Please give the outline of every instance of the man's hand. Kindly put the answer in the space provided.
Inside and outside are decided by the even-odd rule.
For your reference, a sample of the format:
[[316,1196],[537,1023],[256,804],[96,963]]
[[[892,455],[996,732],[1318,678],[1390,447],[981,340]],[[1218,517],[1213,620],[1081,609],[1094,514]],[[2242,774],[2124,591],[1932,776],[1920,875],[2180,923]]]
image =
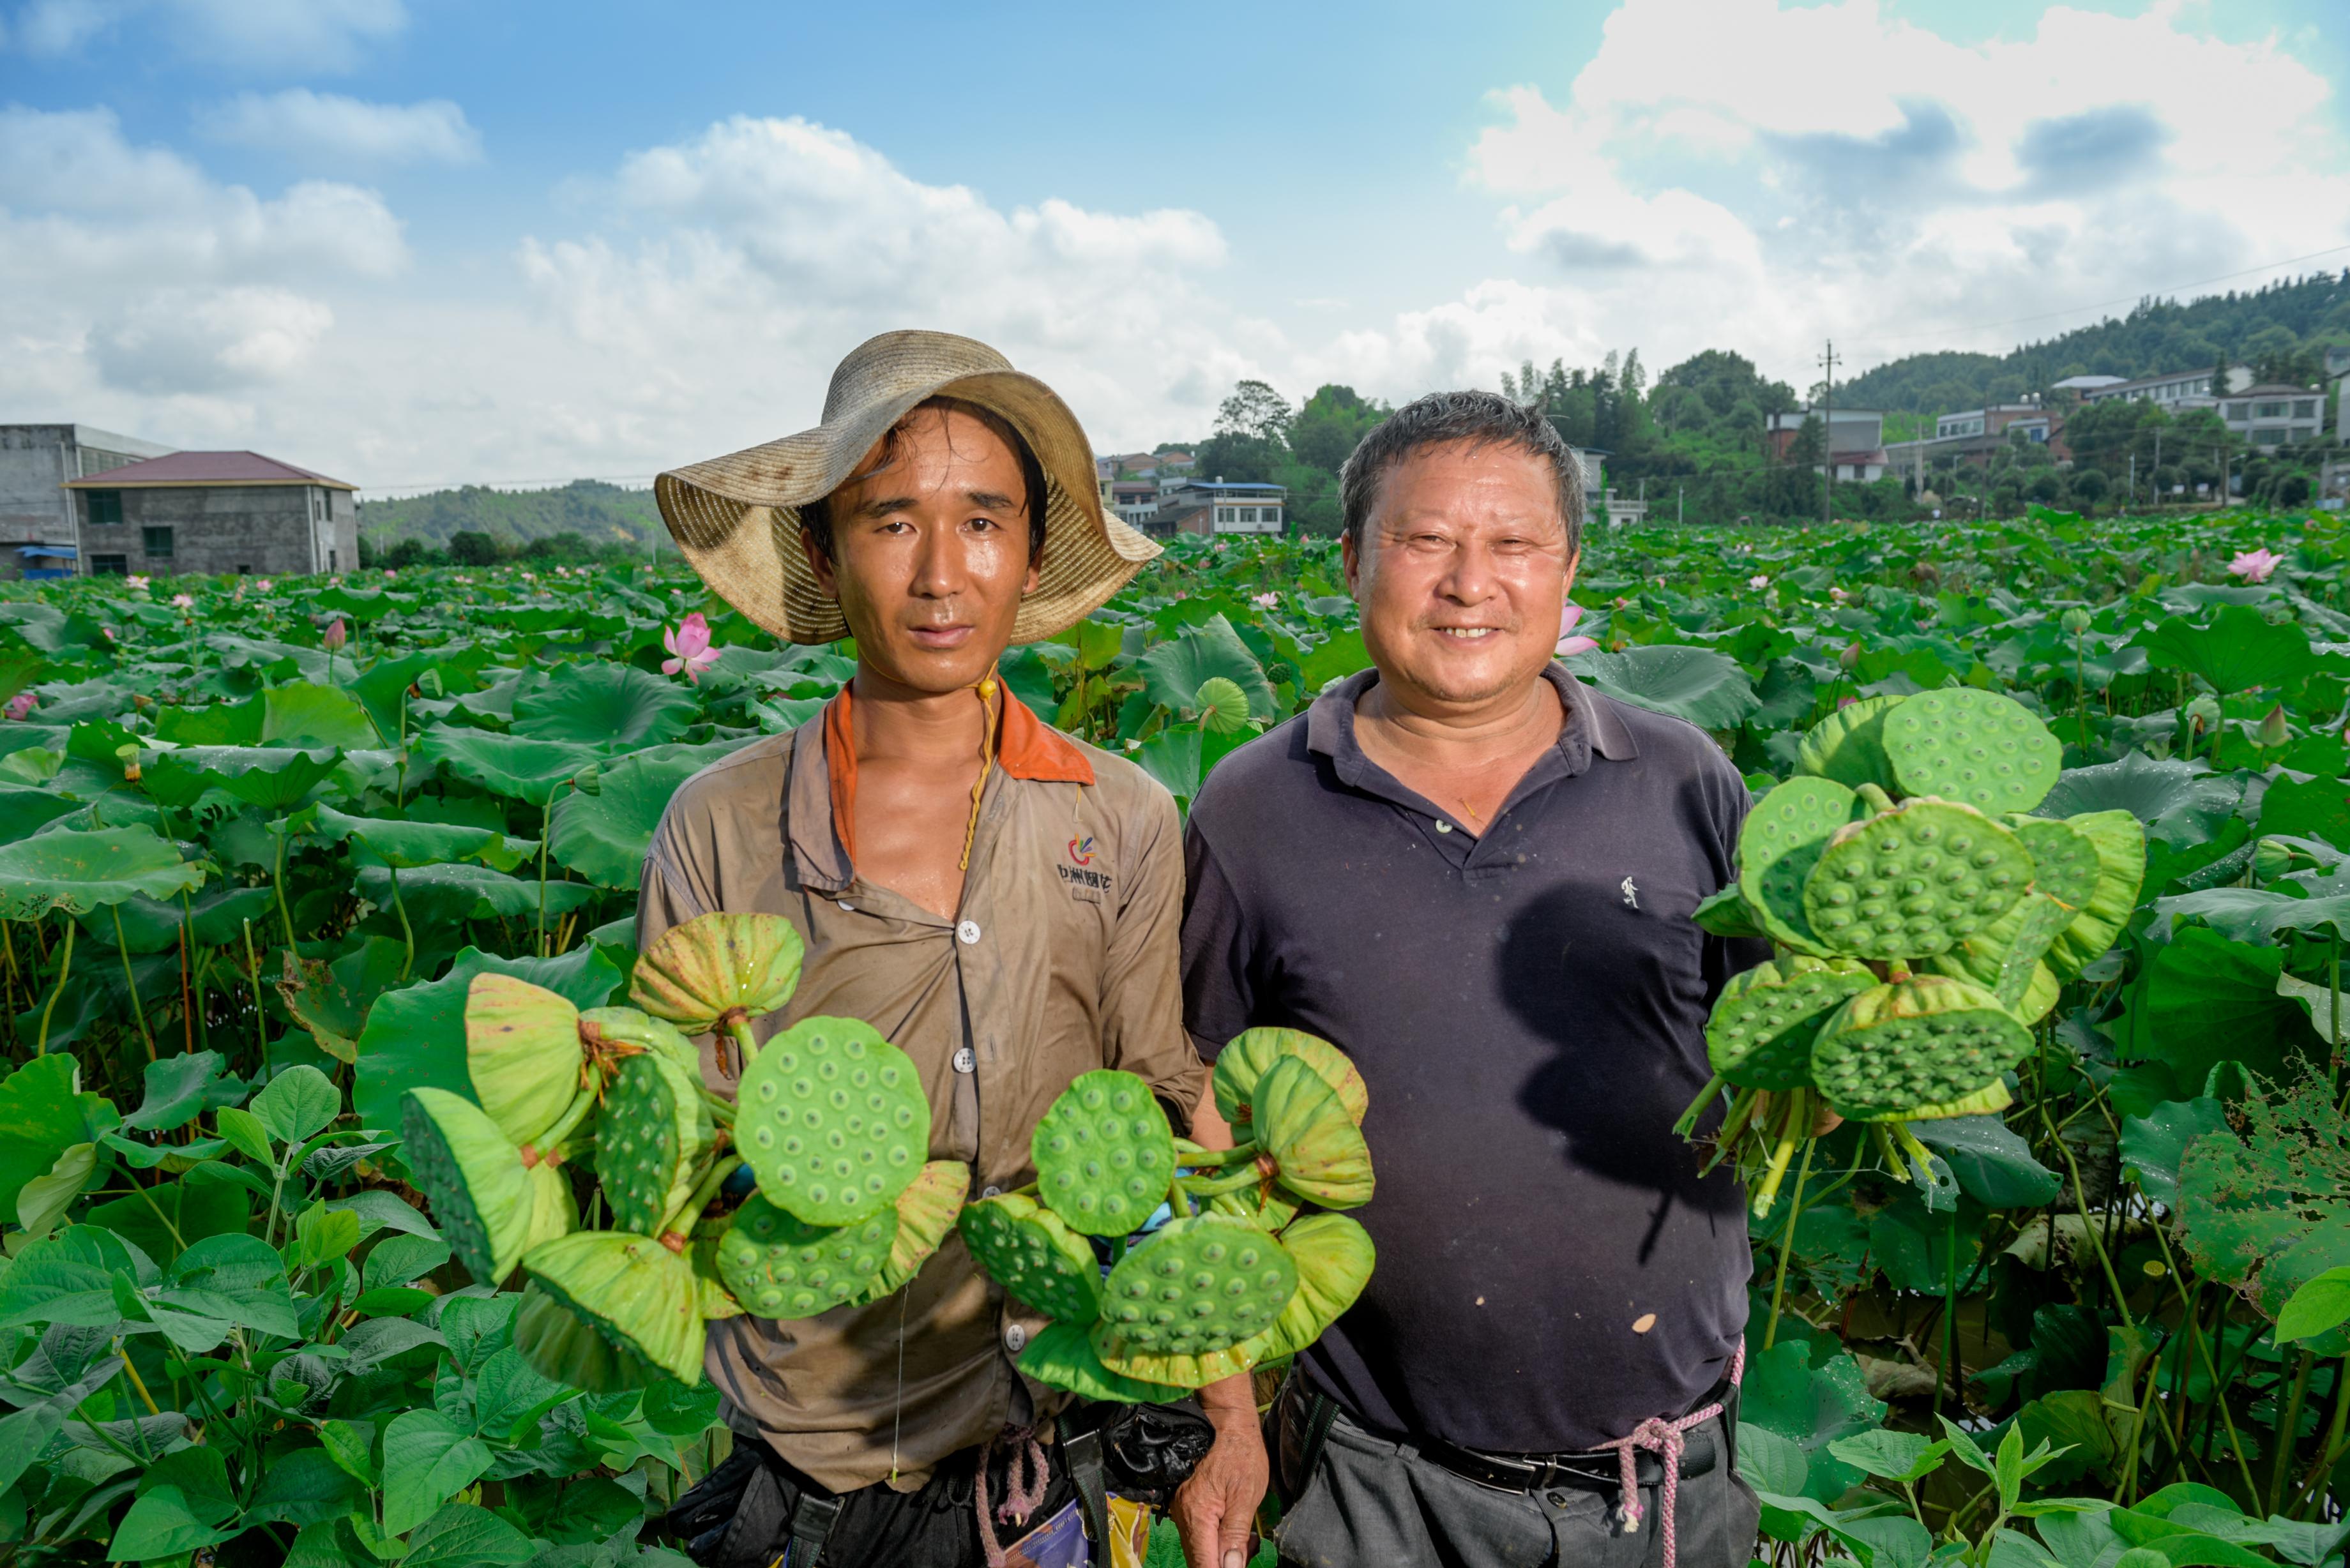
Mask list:
[[1217,1431],[1212,1447],[1174,1496],[1170,1511],[1182,1543],[1188,1568],[1245,1568],[1256,1511],[1269,1485],[1269,1465],[1248,1376],[1244,1374],[1202,1389],[1202,1407]]

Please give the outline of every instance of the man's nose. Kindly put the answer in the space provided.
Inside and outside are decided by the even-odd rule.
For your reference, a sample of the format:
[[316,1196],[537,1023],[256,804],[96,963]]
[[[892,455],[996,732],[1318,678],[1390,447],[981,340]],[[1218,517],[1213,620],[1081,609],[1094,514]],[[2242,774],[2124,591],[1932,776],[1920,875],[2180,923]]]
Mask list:
[[964,587],[968,576],[962,541],[953,529],[921,529],[910,588],[916,597],[941,598],[951,597]]
[[1461,604],[1477,604],[1492,597],[1497,589],[1492,553],[1478,542],[1469,541],[1456,546],[1436,587],[1447,598]]

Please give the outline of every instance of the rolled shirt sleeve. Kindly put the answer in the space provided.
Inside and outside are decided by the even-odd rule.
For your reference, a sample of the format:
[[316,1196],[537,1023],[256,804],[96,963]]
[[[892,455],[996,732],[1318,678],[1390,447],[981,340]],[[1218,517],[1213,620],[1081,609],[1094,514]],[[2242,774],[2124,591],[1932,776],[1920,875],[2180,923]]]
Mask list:
[[1100,1012],[1103,1060],[1107,1065],[1136,1074],[1150,1085],[1155,1096],[1180,1108],[1185,1123],[1205,1087],[1206,1069],[1185,1033],[1178,937],[1183,917],[1184,882],[1180,823],[1173,800],[1162,790],[1138,791],[1132,812],[1144,825],[1102,967]]

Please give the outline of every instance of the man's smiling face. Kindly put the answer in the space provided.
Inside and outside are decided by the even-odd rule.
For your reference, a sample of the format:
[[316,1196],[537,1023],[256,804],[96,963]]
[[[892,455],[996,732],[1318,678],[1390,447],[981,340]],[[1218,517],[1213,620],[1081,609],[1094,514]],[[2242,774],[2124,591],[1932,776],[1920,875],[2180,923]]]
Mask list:
[[1349,539],[1343,549],[1348,581],[1360,607],[1362,634],[1384,680],[1410,706],[1464,710],[1492,701],[1533,680],[1552,656],[1577,561],[1569,554],[1556,475],[1545,456],[1500,443],[1450,442],[1412,451],[1385,476],[1358,547]]
[[820,587],[838,598],[864,663],[876,673],[918,692],[944,693],[968,688],[983,676],[1010,641],[1023,596],[1037,586],[1037,563],[1031,557],[1027,488],[1017,456],[1006,442],[979,421],[955,409],[919,408],[829,498],[832,542],[829,559],[805,531],[802,537]]

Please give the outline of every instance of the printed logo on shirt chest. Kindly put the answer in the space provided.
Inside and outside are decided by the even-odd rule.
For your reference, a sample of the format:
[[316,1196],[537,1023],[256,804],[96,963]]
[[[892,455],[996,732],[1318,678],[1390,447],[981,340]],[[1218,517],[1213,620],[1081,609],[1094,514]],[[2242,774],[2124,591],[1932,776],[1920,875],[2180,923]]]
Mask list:
[[1098,903],[1104,901],[1112,886],[1112,877],[1107,866],[1097,863],[1098,853],[1094,836],[1081,833],[1072,836],[1066,846],[1063,859],[1055,865],[1056,875],[1073,898],[1084,901]]

